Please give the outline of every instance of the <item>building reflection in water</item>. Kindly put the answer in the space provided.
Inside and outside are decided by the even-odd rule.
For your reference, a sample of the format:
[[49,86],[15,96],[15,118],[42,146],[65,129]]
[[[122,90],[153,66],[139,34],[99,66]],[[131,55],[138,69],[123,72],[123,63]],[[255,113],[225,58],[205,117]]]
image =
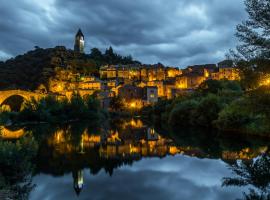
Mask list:
[[78,196],[79,196],[83,188],[84,184],[83,170],[79,170],[77,171],[72,173],[73,177],[73,186],[75,191]]
[[[225,161],[238,160],[236,159],[246,160],[250,160],[257,157],[263,153],[268,151],[268,145],[259,145],[255,147],[245,146],[241,149],[236,150],[232,148],[225,149],[221,144],[217,149],[217,152],[208,152],[201,146],[192,142],[184,142],[184,144],[175,143],[172,139],[166,136],[166,134],[160,134],[152,127],[145,126],[141,120],[137,119],[133,119],[128,121],[121,121],[115,124],[118,125],[108,130],[104,129],[100,129],[98,133],[94,133],[90,128],[68,126],[62,129],[58,129],[46,137],[41,141],[37,165],[37,170],[40,174],[44,171],[57,176],[67,172],[72,172],[74,183],[74,189],[79,196],[83,186],[83,169],[90,168],[91,174],[96,174],[101,169],[105,169],[111,176],[114,169],[126,164],[132,164],[132,162],[148,157],[157,157],[161,158],[169,155],[173,156],[178,154],[182,154],[190,156],[195,156],[199,158],[220,158]],[[18,132],[6,131],[5,138],[18,137],[18,133],[23,136],[24,134],[21,130]],[[36,135],[38,136],[38,131]]]

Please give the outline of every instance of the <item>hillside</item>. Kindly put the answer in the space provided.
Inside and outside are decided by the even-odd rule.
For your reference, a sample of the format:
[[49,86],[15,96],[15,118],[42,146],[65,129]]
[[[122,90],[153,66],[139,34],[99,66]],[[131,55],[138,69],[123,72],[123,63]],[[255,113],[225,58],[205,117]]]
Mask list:
[[79,54],[62,46],[56,46],[58,47],[45,49],[41,48],[37,48],[22,55],[17,56],[4,62],[0,62],[0,90],[9,89],[16,89],[35,90],[41,84],[47,85],[49,78],[55,76],[57,69],[62,68],[71,70],[75,73],[85,73],[94,75],[98,76],[98,70],[101,65],[108,64],[116,64],[120,63],[125,64],[131,64],[138,61],[133,61],[132,57],[123,57],[119,55],[114,53],[111,47],[103,54],[96,48],[92,50],[91,54]]

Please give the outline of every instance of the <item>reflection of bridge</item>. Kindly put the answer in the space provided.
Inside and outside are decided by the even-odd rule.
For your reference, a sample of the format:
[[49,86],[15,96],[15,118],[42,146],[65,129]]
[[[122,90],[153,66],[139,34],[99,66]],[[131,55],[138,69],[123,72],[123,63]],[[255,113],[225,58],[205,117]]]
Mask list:
[[9,130],[8,128],[4,127],[0,127],[1,135],[2,138],[7,139],[17,139],[22,137],[25,133],[24,129],[23,128],[16,130]]
[[44,97],[44,94],[32,92],[31,91],[17,90],[6,90],[4,91],[0,91],[0,106],[9,98],[13,96],[19,96],[23,98],[23,99],[28,101],[32,99],[33,98],[37,100],[38,100],[43,97]]

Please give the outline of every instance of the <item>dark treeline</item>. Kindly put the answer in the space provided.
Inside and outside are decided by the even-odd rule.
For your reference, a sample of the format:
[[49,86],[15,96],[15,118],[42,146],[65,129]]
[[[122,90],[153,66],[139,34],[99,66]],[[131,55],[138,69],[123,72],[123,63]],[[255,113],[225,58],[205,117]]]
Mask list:
[[98,48],[95,48],[91,49],[90,58],[94,60],[95,61],[97,66],[99,66],[109,64],[115,64],[113,65],[122,64],[140,64],[140,62],[133,59],[131,55],[126,56],[122,56],[114,52],[113,48],[111,47],[110,46],[108,50],[107,48],[103,54]]

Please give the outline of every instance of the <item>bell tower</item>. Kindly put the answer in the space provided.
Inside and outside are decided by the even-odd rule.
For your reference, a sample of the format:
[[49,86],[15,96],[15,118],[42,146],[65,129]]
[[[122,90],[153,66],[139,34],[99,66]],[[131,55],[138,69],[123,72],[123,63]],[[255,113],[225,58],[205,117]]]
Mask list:
[[84,53],[84,36],[81,30],[82,29],[79,29],[75,37],[74,51],[78,53]]

